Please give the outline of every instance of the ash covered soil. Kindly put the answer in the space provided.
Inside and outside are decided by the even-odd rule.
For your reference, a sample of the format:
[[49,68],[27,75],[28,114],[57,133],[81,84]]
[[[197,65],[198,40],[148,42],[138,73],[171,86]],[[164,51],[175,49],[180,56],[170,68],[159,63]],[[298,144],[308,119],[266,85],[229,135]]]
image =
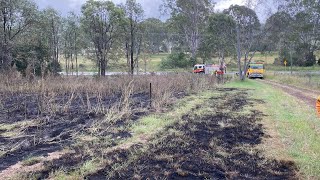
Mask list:
[[[32,157],[46,156],[50,153],[62,150],[65,147],[70,147],[77,143],[77,136],[82,135],[91,134],[90,129],[95,123],[99,123],[105,116],[102,112],[101,108],[107,109],[118,104],[122,98],[120,94],[101,98],[94,96],[64,94],[55,96],[55,99],[49,99],[45,103],[48,108],[50,101],[54,101],[51,106],[56,110],[42,110],[39,101],[40,96],[27,94],[8,94],[1,100],[4,102],[0,112],[0,150],[5,153],[0,156],[0,172],[25,159]],[[111,124],[101,124],[100,127],[105,129],[99,129],[97,136],[101,137],[108,136],[118,140],[122,138],[126,138],[131,136],[125,128],[115,131],[114,129],[121,126],[125,127],[147,113],[145,110],[149,107],[149,95],[145,92],[131,95],[129,108],[131,112],[125,117],[118,119]],[[116,142],[110,141],[105,148],[112,146]],[[70,102],[71,96],[74,96]],[[75,161],[69,160],[73,163]]]
[[[201,105],[195,108],[187,114],[182,117],[180,121],[169,127],[164,131],[156,136],[147,147],[135,147],[131,150],[115,152],[109,155],[118,157],[108,166],[94,174],[87,176],[87,179],[154,179],[297,179],[296,173],[297,169],[294,162],[278,161],[274,159],[267,159],[257,146],[262,143],[262,139],[269,137],[264,132],[263,126],[260,122],[264,116],[262,112],[246,109],[256,103],[262,103],[261,101],[248,98],[247,92],[234,89],[219,89],[222,95],[219,97],[213,97]],[[200,114],[194,113],[202,109],[206,109],[206,111]]]
[[[147,143],[141,143],[125,148],[106,151],[106,149],[116,146],[117,142],[113,139],[125,139],[132,136],[125,127],[117,131],[112,131],[113,126],[117,129],[122,126],[126,127],[135,121],[139,121],[139,117],[147,115],[152,112],[137,112],[131,116],[104,127],[110,127],[109,130],[99,132],[101,139],[87,143],[84,149],[74,138],[80,133],[89,134],[87,130],[94,121],[102,117],[96,114],[79,114],[76,107],[74,109],[77,113],[56,116],[49,122],[45,121],[41,126],[27,127],[19,137],[13,138],[0,137],[0,146],[3,148],[24,142],[20,147],[4,156],[0,157],[0,172],[29,156],[43,155],[60,150],[64,147],[72,148],[74,153],[66,154],[58,159],[44,162],[44,168],[38,171],[31,172],[29,177],[40,179],[47,179],[54,171],[63,169],[67,173],[73,172],[87,161],[99,157],[107,159],[107,163],[98,171],[85,175],[84,179],[205,179],[297,179],[297,168],[294,162],[288,161],[281,161],[266,158],[263,153],[258,147],[268,135],[264,133],[264,128],[261,123],[263,113],[251,107],[256,103],[264,103],[258,100],[251,99],[245,90],[221,88],[216,90],[220,95],[209,98],[186,114],[182,116],[179,120],[151,138]],[[145,108],[148,104],[147,94],[141,94],[133,97],[133,107],[141,106]],[[92,154],[84,153],[86,148],[92,149]],[[9,123],[13,120],[8,118],[0,123]],[[33,136],[39,137],[37,143],[33,142]],[[105,136],[111,139],[106,144]],[[72,121],[62,121],[71,117]],[[105,102],[111,103],[110,99]],[[46,119],[46,115],[41,118]]]

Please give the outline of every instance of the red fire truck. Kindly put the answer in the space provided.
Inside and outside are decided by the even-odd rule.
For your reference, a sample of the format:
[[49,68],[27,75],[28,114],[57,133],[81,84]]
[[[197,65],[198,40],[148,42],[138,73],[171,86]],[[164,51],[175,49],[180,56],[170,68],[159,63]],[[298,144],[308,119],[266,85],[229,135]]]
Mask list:
[[210,64],[197,64],[194,66],[193,73],[213,74],[218,75],[223,75],[225,72],[225,68],[227,67],[221,67],[220,65]]

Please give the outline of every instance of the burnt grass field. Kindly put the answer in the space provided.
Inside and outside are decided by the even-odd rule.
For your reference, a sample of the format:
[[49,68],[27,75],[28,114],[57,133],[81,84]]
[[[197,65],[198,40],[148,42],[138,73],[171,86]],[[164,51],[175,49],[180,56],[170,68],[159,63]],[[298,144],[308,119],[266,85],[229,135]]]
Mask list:
[[[281,162],[271,159],[266,159],[256,146],[262,143],[262,138],[267,136],[264,132],[262,125],[259,123],[263,115],[260,111],[252,110],[247,113],[242,113],[244,108],[260,101],[248,98],[247,94],[236,89],[217,89],[223,94],[219,97],[212,97],[205,103],[200,106],[198,106],[189,113],[182,116],[180,121],[167,128],[163,132],[158,134],[147,147],[134,147],[130,150],[110,153],[111,157],[116,157],[113,163],[97,173],[87,176],[87,179],[160,179],[264,179],[296,179],[296,167],[293,162]],[[210,110],[201,115],[193,113],[202,108],[208,109]],[[116,163],[117,168],[114,167]]]
[[[114,77],[106,79],[53,79],[30,82],[22,80],[18,80],[14,83],[6,78],[2,78],[0,105],[0,173],[18,163],[27,161],[34,157],[45,157],[23,166],[31,166],[41,162],[41,168],[25,172],[11,172],[3,177],[14,177],[28,179],[39,179],[54,178],[58,179],[62,171],[72,179],[202,179],[296,179],[297,168],[293,162],[278,161],[273,159],[266,159],[261,151],[257,148],[268,135],[264,133],[264,129],[260,122],[264,114],[252,108],[255,103],[264,103],[250,98],[246,91],[236,89],[216,88],[213,78],[188,75],[173,75],[175,76],[139,77]],[[130,127],[141,118],[153,114],[165,113],[171,110],[176,102],[187,96],[196,94],[206,89],[219,94],[208,98],[185,114],[178,118],[176,122],[150,138],[147,142],[134,144],[125,148],[115,148],[134,135],[130,132]],[[59,152],[67,149],[66,153],[54,159],[46,159],[49,153]],[[150,96],[150,83],[152,83],[152,100]]]

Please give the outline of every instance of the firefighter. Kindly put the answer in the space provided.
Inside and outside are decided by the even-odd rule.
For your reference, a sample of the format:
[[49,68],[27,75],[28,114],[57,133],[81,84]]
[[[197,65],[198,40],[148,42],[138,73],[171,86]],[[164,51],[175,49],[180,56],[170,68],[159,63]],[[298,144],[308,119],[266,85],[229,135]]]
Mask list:
[[317,111],[318,117],[320,117],[320,95],[317,99],[316,105],[316,109]]

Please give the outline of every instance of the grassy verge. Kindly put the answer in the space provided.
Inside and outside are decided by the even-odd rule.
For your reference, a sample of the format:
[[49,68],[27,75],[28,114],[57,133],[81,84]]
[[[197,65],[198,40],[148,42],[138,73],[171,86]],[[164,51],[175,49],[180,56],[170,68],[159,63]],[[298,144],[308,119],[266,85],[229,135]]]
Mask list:
[[298,87],[302,87],[303,88],[308,87],[312,89],[316,89],[320,90],[320,75],[318,74],[307,74],[309,73],[303,74],[278,74],[275,72],[267,72],[266,75],[269,80],[277,81],[278,82],[296,86]]
[[249,91],[253,97],[264,101],[266,102],[256,106],[264,112],[266,116],[263,123],[268,132],[267,133],[271,132],[275,136],[280,135],[273,143],[269,141],[269,147],[266,147],[266,153],[278,159],[291,159],[296,162],[301,172],[303,178],[312,179],[316,179],[320,178],[320,127],[319,120],[316,116],[315,109],[311,109],[302,102],[291,96],[286,94],[280,90],[275,89],[272,87],[256,81],[248,81],[244,82],[233,82],[227,85],[228,87],[245,88],[249,88],[254,90]]

